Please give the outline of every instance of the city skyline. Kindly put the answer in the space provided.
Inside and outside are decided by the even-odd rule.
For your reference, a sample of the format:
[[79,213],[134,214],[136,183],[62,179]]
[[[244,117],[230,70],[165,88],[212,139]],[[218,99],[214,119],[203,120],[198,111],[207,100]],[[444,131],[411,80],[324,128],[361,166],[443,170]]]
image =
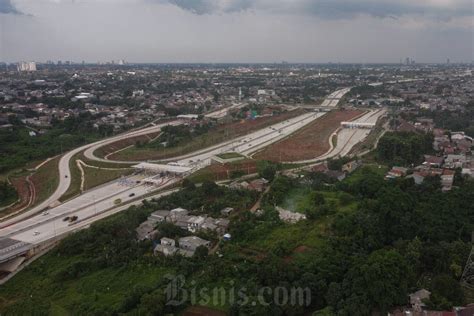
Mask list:
[[125,59],[133,63],[269,63],[285,61],[292,63],[399,63],[400,58],[408,57],[420,63],[445,63],[448,57],[452,63],[471,62],[474,58],[473,9],[471,1],[429,0],[416,2],[383,0],[376,2],[365,0],[356,1],[348,0],[327,1],[319,0],[280,0],[276,1],[212,0],[187,1],[183,0],[102,0],[98,1],[78,0],[0,0],[0,61],[8,62],[27,61],[68,60],[93,62]]

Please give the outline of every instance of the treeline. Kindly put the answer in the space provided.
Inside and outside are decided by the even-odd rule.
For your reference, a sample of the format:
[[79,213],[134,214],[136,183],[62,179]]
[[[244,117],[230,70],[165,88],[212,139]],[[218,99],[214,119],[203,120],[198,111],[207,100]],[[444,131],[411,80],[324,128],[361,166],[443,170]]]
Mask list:
[[8,205],[16,201],[18,197],[17,193],[13,186],[11,186],[8,182],[4,181],[0,181],[0,207]]
[[193,211],[197,214],[207,214],[216,217],[221,217],[220,211],[227,207],[231,207],[238,211],[244,211],[251,207],[256,201],[258,196],[255,192],[247,190],[232,190],[226,187],[220,186],[211,181],[204,181],[201,186],[196,186],[190,181],[186,179],[183,183],[183,190],[180,191],[154,201],[152,204],[155,209],[162,209],[169,210],[180,207]]
[[[183,184],[183,190],[100,222],[65,239],[57,249],[27,268],[15,279],[0,289],[0,310],[7,314],[48,314],[54,308],[63,308],[78,314],[97,315],[159,315],[182,312],[190,304],[189,300],[178,306],[166,305],[166,291],[169,280],[163,278],[151,284],[143,284],[124,277],[130,270],[165,271],[184,276],[188,282],[183,286],[190,291],[231,286],[236,289],[244,289],[249,302],[258,301],[261,288],[298,287],[310,289],[311,297],[308,305],[277,304],[268,296],[263,297],[269,305],[228,303],[225,307],[230,315],[299,315],[318,310],[324,315],[370,315],[374,313],[384,314],[395,306],[402,306],[408,304],[408,294],[421,288],[429,289],[433,293],[427,304],[429,308],[443,310],[466,303],[459,280],[471,247],[470,239],[474,226],[474,183],[468,181],[458,189],[442,194],[438,181],[418,186],[410,180],[387,181],[369,169],[363,168],[352,178],[337,184],[321,185],[322,178],[310,176],[310,183],[279,176],[274,180],[272,188],[263,202],[263,215],[246,211],[256,198],[248,191],[229,190],[208,182],[199,187],[188,181]],[[215,214],[221,207],[231,206],[237,209],[231,223],[232,242],[221,242],[221,247],[215,255],[198,254],[194,258],[151,256],[152,242],[136,242],[135,229],[153,210],[179,207]],[[330,206],[327,214],[295,224],[282,223],[273,207],[284,199],[284,195],[294,188],[309,185],[314,192],[314,210],[331,204],[324,202],[323,193],[332,192],[347,203],[357,202],[357,207],[348,212]],[[296,254],[294,249],[305,245],[306,235],[302,239],[284,238],[284,232],[310,231],[324,222],[324,229],[317,234],[318,246]],[[158,227],[172,236],[181,236],[174,226]],[[256,243],[267,237],[272,243],[263,248]],[[109,283],[99,285],[97,279]],[[92,294],[98,287],[102,290]]]
[[442,128],[452,131],[465,131],[468,136],[474,137],[474,101],[470,101],[467,105],[464,111],[425,111],[421,113],[425,117],[433,118],[434,122],[436,126]]
[[423,162],[423,155],[431,153],[432,151],[433,136],[431,134],[408,132],[387,132],[379,141],[378,146],[376,151],[378,160],[383,163],[391,165],[404,165],[417,164]]
[[32,130],[23,125],[18,119],[12,117],[11,122],[14,125],[12,130],[4,130],[0,131],[0,173],[14,169],[23,166],[31,161],[43,159],[57,155],[79,146],[99,139],[107,136],[111,136],[113,132],[113,126],[100,126],[97,129],[93,127],[93,121],[94,117],[89,113],[85,113],[75,117],[68,117],[63,121],[53,120],[51,129],[46,129],[44,134],[40,134],[35,131],[36,136],[30,136],[29,134]]
[[[411,181],[388,182],[372,171],[363,169],[356,181],[339,183],[335,186],[326,186],[326,190],[342,192],[346,201],[357,201],[358,207],[355,212],[342,212],[329,208],[320,195],[315,194],[313,211],[326,210],[318,219],[331,215],[330,233],[325,238],[325,243],[315,251],[306,253],[290,264],[283,264],[280,259],[291,255],[297,244],[288,244],[282,239],[275,248],[268,249],[267,256],[272,258],[259,263],[255,270],[264,275],[255,274],[259,286],[303,286],[311,288],[313,309],[324,309],[324,315],[369,315],[374,312],[385,313],[395,306],[407,305],[408,294],[424,287],[433,293],[427,304],[430,309],[447,310],[466,303],[459,281],[471,247],[470,240],[474,225],[474,184],[471,180],[461,188],[445,194],[441,193],[440,184],[428,181],[425,185],[417,186]],[[253,238],[283,226],[270,209],[265,220],[250,214],[235,224],[233,234],[244,244],[251,245]],[[277,177],[267,199],[267,206],[280,203],[284,198],[284,194],[297,185],[296,180]],[[266,309],[264,313],[279,313],[286,312],[285,308],[272,306]],[[299,314],[302,310],[293,313]]]

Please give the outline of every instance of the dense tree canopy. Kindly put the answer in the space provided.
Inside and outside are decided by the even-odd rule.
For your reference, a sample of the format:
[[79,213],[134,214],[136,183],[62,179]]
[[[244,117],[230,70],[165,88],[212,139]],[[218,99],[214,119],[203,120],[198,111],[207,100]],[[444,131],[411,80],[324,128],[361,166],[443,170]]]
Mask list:
[[410,132],[388,132],[380,140],[378,144],[377,151],[378,158],[383,162],[393,165],[409,165],[413,163],[419,163],[423,161],[423,155],[432,151],[433,136],[430,134],[422,134]]

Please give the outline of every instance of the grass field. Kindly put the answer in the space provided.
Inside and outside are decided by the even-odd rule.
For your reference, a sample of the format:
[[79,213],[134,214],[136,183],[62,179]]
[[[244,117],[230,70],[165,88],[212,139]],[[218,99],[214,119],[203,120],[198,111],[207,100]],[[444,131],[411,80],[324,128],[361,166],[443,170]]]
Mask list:
[[56,157],[48,162],[38,169],[38,170],[31,178],[31,180],[35,186],[36,194],[35,204],[38,204],[47,199],[56,189],[59,183],[59,173],[58,166],[60,157]]
[[125,295],[137,284],[144,286],[155,286],[170,270],[155,266],[142,265],[130,268],[105,268],[78,278],[64,282],[59,282],[54,279],[55,274],[65,268],[81,262],[81,256],[65,257],[60,257],[47,254],[16,276],[14,280],[2,286],[0,290],[0,310],[4,310],[8,306],[16,302],[22,302],[23,307],[29,306],[31,315],[36,314],[38,310],[48,310],[48,315],[73,315],[77,306],[83,304],[92,305],[97,308],[108,309],[122,303]]
[[257,161],[253,160],[246,159],[224,164],[213,164],[194,173],[188,178],[196,183],[200,183],[207,180],[214,181],[227,180],[232,178],[238,175],[245,175],[252,174],[257,172]]
[[356,182],[357,182],[362,178],[364,177],[364,172],[369,171],[374,173],[380,176],[380,177],[384,177],[387,172],[389,168],[386,166],[377,164],[373,163],[375,164],[365,164],[361,167],[351,174],[352,175],[343,181],[349,184]]
[[221,125],[205,134],[195,137],[190,141],[175,147],[165,148],[149,148],[145,147],[139,148],[135,147],[131,147],[110,156],[109,159],[114,160],[132,161],[141,160],[153,160],[164,159],[187,154],[192,152],[198,150],[247,134],[254,131],[302,114],[303,110],[294,110],[296,111],[286,112],[279,115],[258,118],[254,120],[245,120],[229,124]]
[[156,137],[162,133],[156,132],[152,133],[129,138],[115,142],[105,146],[98,148],[95,153],[97,157],[103,158],[107,155],[123,149],[129,146],[135,145],[137,142],[144,143],[148,143]]
[[233,152],[229,152],[227,153],[219,154],[216,156],[222,159],[230,159],[244,157],[241,154]]
[[122,176],[130,174],[132,170],[127,168],[132,165],[128,164],[120,164],[108,163],[86,159],[82,152],[73,156],[70,161],[71,177],[71,182],[70,186],[64,195],[59,200],[63,202],[72,198],[80,194],[81,180],[81,173],[76,164],[76,160],[81,160],[88,165],[100,168],[119,168],[125,170],[111,170],[91,168],[83,166],[85,173],[85,177],[84,190],[88,190],[99,185],[109,182]]
[[122,176],[131,174],[133,171],[132,169],[126,170],[109,170],[99,169],[84,167],[85,175],[85,181],[84,190],[88,190],[94,187],[98,186],[116,179]]
[[[27,206],[30,208],[44,201],[48,196],[52,194],[57,187],[59,182],[59,176],[58,165],[60,157],[57,157],[42,165],[37,171],[17,170],[10,176],[10,180],[17,192],[19,197],[19,202],[9,208],[3,210],[0,214],[3,215],[18,211]],[[35,163],[32,167],[33,168],[40,163]]]

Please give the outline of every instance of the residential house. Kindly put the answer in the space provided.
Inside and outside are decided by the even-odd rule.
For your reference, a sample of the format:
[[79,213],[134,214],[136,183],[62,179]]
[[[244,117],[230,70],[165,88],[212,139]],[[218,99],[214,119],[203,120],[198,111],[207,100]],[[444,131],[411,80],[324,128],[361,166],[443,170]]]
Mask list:
[[226,216],[227,216],[227,217],[231,215],[231,214],[234,210],[235,209],[231,207],[227,207],[225,208],[220,211],[221,215]]
[[412,178],[417,185],[422,184],[425,178],[425,176],[422,172],[416,171],[412,174],[407,176],[406,178]]
[[450,168],[454,168],[452,169],[458,168],[462,168],[463,166],[467,161],[467,160],[465,155],[456,155],[452,154],[454,155],[448,155],[445,160],[445,167]]
[[409,294],[410,304],[415,311],[420,311],[426,306],[424,302],[422,301],[429,299],[431,294],[432,293],[425,289],[421,289],[411,294]]
[[346,175],[347,174],[341,171],[333,170],[329,170],[324,173],[328,176],[328,177],[336,179],[339,181],[341,181],[345,179]]
[[205,217],[199,216],[189,216],[187,220],[187,230],[191,232],[195,232],[199,230],[200,230],[206,219]]
[[441,174],[441,179],[442,191],[445,192],[451,190],[454,180],[454,174],[455,174],[454,170],[444,169],[443,172],[442,176]]
[[406,175],[408,171],[408,169],[404,167],[393,166],[391,170],[387,173],[385,177],[386,179],[390,179],[399,178]]
[[156,225],[156,222],[147,220],[139,225],[136,229],[137,238],[140,242],[141,241],[149,239],[149,240],[153,239],[156,235],[157,234],[157,230],[155,229]]
[[175,244],[175,240],[166,237],[162,237],[164,238],[161,238],[160,243],[155,247],[154,252],[155,256],[158,252],[166,256],[174,255],[178,250]]
[[159,210],[152,213],[149,218],[151,218],[159,222],[167,221],[170,216],[170,211],[166,210]]
[[430,167],[434,167],[438,168],[441,167],[444,161],[444,157],[441,157],[429,155],[425,155],[425,160],[423,163],[423,165]]
[[185,256],[190,256],[194,255],[195,252],[198,247],[203,246],[209,248],[210,246],[210,241],[208,241],[196,236],[187,236],[189,237],[184,237],[180,238],[178,242],[179,244],[179,253]]
[[238,182],[240,181],[235,181],[230,184],[229,183],[229,188],[234,189],[248,189],[249,185],[250,184],[246,181]]
[[357,169],[360,165],[360,163],[358,161],[354,160],[347,163],[342,166],[342,171],[347,173],[351,173]]
[[178,218],[185,216],[187,216],[189,212],[188,211],[188,210],[181,208],[176,208],[172,210],[171,210],[169,214],[169,217],[172,222],[176,222]]
[[259,192],[263,192],[265,189],[268,183],[268,181],[267,180],[262,178],[263,179],[256,179],[250,182],[247,189]]

